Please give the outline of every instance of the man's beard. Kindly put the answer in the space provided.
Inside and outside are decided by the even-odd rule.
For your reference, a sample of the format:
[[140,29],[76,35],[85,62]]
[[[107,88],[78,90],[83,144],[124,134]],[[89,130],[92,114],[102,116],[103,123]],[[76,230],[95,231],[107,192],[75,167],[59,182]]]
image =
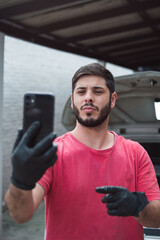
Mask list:
[[[79,111],[77,107],[75,105],[73,101],[73,110],[76,118],[79,123],[84,126],[89,127],[96,127],[102,124],[107,118],[110,112],[111,108],[111,98],[109,102],[109,103],[104,106],[100,111],[99,115],[97,119],[92,118],[88,118],[83,120],[79,115]],[[91,104],[85,104],[85,106],[89,106],[93,107],[93,106],[92,102]],[[91,113],[88,113],[87,115],[88,117],[91,116]]]

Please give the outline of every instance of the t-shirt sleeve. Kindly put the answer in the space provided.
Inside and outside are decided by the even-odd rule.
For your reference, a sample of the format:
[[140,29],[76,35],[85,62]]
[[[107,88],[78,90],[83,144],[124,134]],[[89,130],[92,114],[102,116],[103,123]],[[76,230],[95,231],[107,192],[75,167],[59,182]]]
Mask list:
[[144,192],[145,192],[146,195],[149,201],[154,200],[160,199],[160,192],[159,187],[156,176],[155,170],[152,162],[148,154],[145,149],[141,146],[139,146],[138,150],[138,154],[137,158],[139,159],[138,166],[138,170],[137,187],[137,191]]
[[49,190],[51,185],[53,174],[53,167],[50,167],[50,168],[46,170],[46,171],[42,177],[38,182],[38,184],[40,184],[43,188],[45,191],[45,193],[46,195]]

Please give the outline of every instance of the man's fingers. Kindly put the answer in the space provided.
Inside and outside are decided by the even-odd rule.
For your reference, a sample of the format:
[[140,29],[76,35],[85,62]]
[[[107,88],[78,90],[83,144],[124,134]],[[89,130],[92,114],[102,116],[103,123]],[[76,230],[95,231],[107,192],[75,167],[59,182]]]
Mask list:
[[113,210],[111,206],[111,209],[108,209],[107,212],[110,216],[131,216],[127,214],[126,214],[124,210],[121,209],[121,207],[113,208]]
[[109,210],[114,210],[118,209],[120,202],[121,201],[115,201],[117,202],[112,202],[107,204],[106,206],[108,209]]
[[23,130],[19,129],[21,130],[18,130],[18,133],[14,144],[12,152],[13,152],[18,145],[20,141],[22,138],[23,134]]
[[[101,199],[102,203],[107,203],[109,198],[109,194],[107,194]],[[111,195],[110,194],[110,196],[111,196]]]
[[113,186],[100,186],[102,187],[97,187],[96,190],[97,193],[107,194],[108,193],[113,193],[117,192],[117,187]]
[[[56,137],[57,135],[55,133],[51,133],[49,134],[43,139],[38,143],[35,145],[34,149],[34,153],[37,155],[42,154],[53,145],[53,141]],[[56,149],[56,146],[53,147]]]
[[102,187],[98,187],[95,189],[97,193],[108,194],[106,193],[110,194],[109,193],[113,194],[114,193],[119,192],[125,189],[124,187],[116,186],[100,186]]
[[119,216],[116,209],[112,210],[107,210],[107,213],[111,216]]
[[36,135],[37,135],[40,129],[41,125],[39,121],[34,121],[36,122],[33,122],[26,132],[24,134],[22,139],[23,143],[25,143],[27,145],[35,139]]
[[49,163],[47,162],[51,162],[51,165],[53,165],[57,158],[57,152],[56,154],[57,150],[57,147],[55,147],[51,146],[42,156],[37,158],[36,160],[35,158],[35,163],[40,165],[42,166],[46,166],[44,165]]

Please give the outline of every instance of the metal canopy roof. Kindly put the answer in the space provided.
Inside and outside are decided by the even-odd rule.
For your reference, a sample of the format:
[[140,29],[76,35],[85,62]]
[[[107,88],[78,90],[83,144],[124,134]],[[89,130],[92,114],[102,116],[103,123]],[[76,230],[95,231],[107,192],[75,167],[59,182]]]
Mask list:
[[160,0],[53,0],[0,0],[0,31],[8,35],[53,48],[109,62],[135,70],[160,70]]

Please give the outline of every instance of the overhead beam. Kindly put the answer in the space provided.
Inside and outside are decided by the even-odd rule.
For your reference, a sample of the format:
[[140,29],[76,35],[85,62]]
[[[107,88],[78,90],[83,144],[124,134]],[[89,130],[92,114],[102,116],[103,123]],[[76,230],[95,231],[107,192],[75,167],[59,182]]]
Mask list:
[[132,7],[136,10],[139,15],[144,21],[144,23],[146,23],[152,30],[152,31],[156,33],[159,32],[158,27],[153,24],[150,18],[147,13],[143,10],[139,10],[138,5],[137,3],[139,3],[135,0],[127,0],[131,6]]
[[[76,41],[80,42],[81,41],[95,38],[108,36],[109,35],[116,34],[133,30],[143,29],[142,28],[148,27],[148,23],[144,22],[140,22],[138,23],[128,24],[124,26],[118,27],[116,27],[100,31],[89,32],[89,33],[84,34],[76,36],[66,38],[67,41],[76,42]],[[153,25],[157,25],[160,24],[160,18],[156,18],[158,19],[152,19],[151,21]]]
[[160,52],[160,43],[159,45],[154,47],[155,46],[151,46],[149,50],[148,49],[144,49],[140,50],[141,49],[135,50],[133,51],[135,52],[122,53],[118,54],[118,53],[113,56],[110,57],[121,58],[122,61],[124,61],[124,60],[129,58],[132,63],[132,60],[134,57],[138,59],[138,58],[142,57],[145,58],[149,58],[150,56],[154,56],[156,59],[156,55],[160,58],[159,54],[157,53]]
[[[123,15],[133,13],[136,11],[129,5],[130,6],[125,6],[103,11],[96,13],[92,13],[85,16],[78,17],[73,19],[66,20],[59,22],[55,23],[47,24],[42,27],[36,27],[35,30],[38,33],[44,33],[51,32],[62,29],[69,28],[80,25],[85,24],[96,21],[99,21],[103,19],[108,19],[113,17],[117,17]],[[160,6],[160,1],[158,0],[151,0],[153,1],[148,0],[150,1],[140,2],[137,4],[140,10],[144,9],[149,9],[154,8]]]
[[112,40],[108,42],[104,42],[95,44],[91,44],[87,46],[90,48],[94,48],[92,49],[98,48],[102,48],[108,46],[106,47],[111,46],[113,46],[122,44],[129,43],[139,40],[141,40],[149,38],[155,37],[155,35],[156,34],[152,33],[147,34],[149,33],[145,34],[139,34],[133,37],[133,36],[125,38],[124,37],[120,39]]
[[[152,70],[154,66],[158,67],[159,65],[159,70],[157,71],[160,71],[160,57],[158,54],[155,58],[154,53],[153,55],[147,56],[147,57],[142,55],[140,56],[141,55],[138,56],[137,54],[137,58],[135,55],[131,60],[129,57],[124,59],[121,59],[121,63],[125,65],[127,63],[129,66],[129,68],[137,70],[140,67],[144,68],[146,67],[150,69],[152,68]],[[115,58],[113,59],[119,59],[119,57]]]
[[[160,66],[160,54],[156,53],[160,51],[160,49],[156,51],[149,51],[147,56],[147,52],[146,55],[142,54],[141,55],[137,53],[136,54],[132,56],[132,54],[128,54],[128,56],[122,57],[124,58],[117,56],[112,56],[112,57],[107,55],[111,63],[115,64],[120,61],[120,64],[117,64],[117,65],[126,67],[127,68],[134,70],[137,70],[139,66],[140,67],[144,67],[147,66],[148,68],[149,64],[153,67],[155,65]],[[104,53],[104,57],[105,59],[105,55]],[[160,67],[159,70],[160,72]]]
[[14,16],[24,14],[41,11],[42,10],[44,11],[45,9],[54,8],[60,8],[64,7],[66,8],[69,6],[74,6],[77,4],[81,4],[86,2],[90,2],[92,0],[65,0],[57,1],[59,0],[54,1],[48,0],[34,0],[28,2],[17,4],[13,6],[7,7],[0,10],[0,19],[8,19]]
[[24,31],[24,29],[16,28],[16,26],[7,25],[3,23],[0,22],[0,30],[6,34],[10,36],[13,36],[17,38],[41,45],[60,50],[68,52],[72,52],[72,53],[81,55],[97,59],[104,60],[105,62],[105,59],[101,58],[101,56],[94,52],[82,47],[80,47],[77,45],[72,45],[66,44],[68,43],[61,39],[55,41],[54,37],[45,35],[43,36],[38,36],[32,32]]
[[130,64],[133,65],[134,65],[135,62],[137,64],[135,65],[143,66],[143,64],[147,62],[151,65],[154,65],[156,63],[157,65],[157,62],[160,66],[160,56],[159,54],[155,55],[155,54],[157,52],[155,49],[155,52],[154,51],[152,55],[152,51],[149,52],[150,54],[146,56],[147,55],[141,54],[137,54],[137,58],[135,54],[132,58],[133,59],[129,59],[126,55],[126,58],[124,58],[123,57],[122,62],[128,62],[128,60]]
[[118,56],[118,52],[125,51],[135,50],[136,51],[138,50],[140,53],[141,49],[147,48],[146,49],[147,52],[147,49],[151,49],[156,47],[160,47],[160,40],[158,39],[153,39],[155,40],[145,41],[147,42],[135,43],[129,44],[128,46],[126,45],[117,47],[116,46],[114,50],[113,48],[110,50],[103,50],[105,53],[109,55],[110,54],[112,55],[113,53],[117,53]]
[[20,39],[34,43],[39,44],[43,46],[52,48],[63,51],[88,57],[112,63],[123,67],[126,67],[131,68],[127,65],[123,65],[119,60],[117,60],[114,62],[113,63],[113,59],[108,57],[106,54],[104,55],[99,54],[99,53],[92,50],[93,49],[88,49],[88,47],[84,47],[80,45],[67,43],[64,39],[57,39],[59,40],[54,39],[54,37],[48,35],[44,35],[38,36],[33,32],[29,32],[24,30],[24,29],[17,26],[8,25],[5,23],[0,22],[0,30],[4,33],[10,36],[13,36]]

